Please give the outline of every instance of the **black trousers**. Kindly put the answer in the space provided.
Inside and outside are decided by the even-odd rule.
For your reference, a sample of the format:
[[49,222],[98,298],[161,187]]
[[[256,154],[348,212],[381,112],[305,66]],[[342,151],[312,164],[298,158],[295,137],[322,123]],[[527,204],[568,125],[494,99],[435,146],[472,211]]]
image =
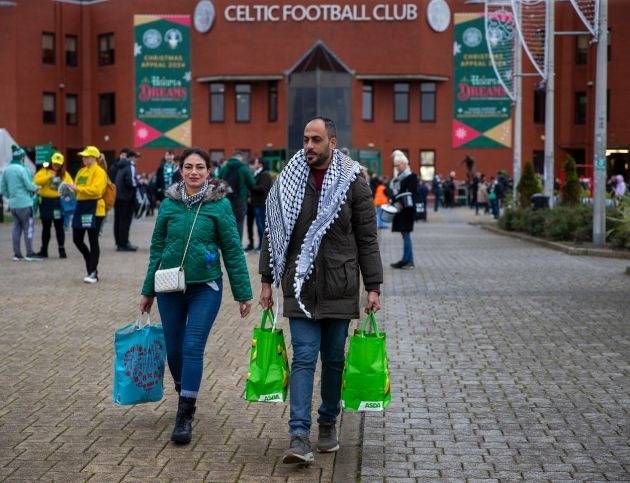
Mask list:
[[[97,271],[100,254],[99,237],[100,230],[104,217],[95,217],[95,227],[91,228],[73,228],[73,240],[75,245],[82,255],[85,261],[88,276],[92,273]],[[84,238],[87,231],[90,248],[88,248],[84,242]]]
[[123,247],[129,245],[129,233],[134,213],[134,201],[116,200],[114,208],[114,236],[117,247]]
[[63,248],[65,241],[64,222],[63,218],[60,219],[48,219],[42,220],[42,243],[41,252],[46,255],[48,254],[48,246],[50,241],[51,235],[51,228],[54,223],[56,237],[59,248]]
[[249,246],[254,246],[253,229],[255,219],[254,208],[252,204],[248,202],[247,207],[247,231]]

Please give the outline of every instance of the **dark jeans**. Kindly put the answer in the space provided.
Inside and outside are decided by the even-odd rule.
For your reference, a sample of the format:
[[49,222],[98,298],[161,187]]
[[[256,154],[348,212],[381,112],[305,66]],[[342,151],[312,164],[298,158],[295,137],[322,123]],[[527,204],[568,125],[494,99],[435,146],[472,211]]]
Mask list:
[[[100,254],[99,238],[100,228],[103,221],[104,217],[95,217],[95,227],[91,228],[73,228],[73,240],[75,245],[82,255],[86,265],[87,274],[89,275],[97,271]],[[87,231],[90,248],[88,248],[84,242],[84,238]]]
[[498,220],[500,211],[499,206],[499,199],[497,198],[498,199],[490,200],[490,205],[493,217]]
[[123,200],[116,200],[114,207],[114,234],[116,245],[119,247],[124,247],[129,245],[129,233],[134,214],[135,207],[133,199],[129,201]]
[[265,206],[260,207],[253,207],[254,213],[254,218],[256,223],[258,235],[258,243],[257,248],[260,250],[262,247],[262,241],[264,237],[266,220],[266,210]]
[[53,219],[42,220],[42,246],[41,250],[43,254],[48,255],[48,247],[51,236],[51,227],[54,223],[56,238],[59,248],[63,248],[65,241],[64,222],[63,218],[51,220]]
[[232,207],[235,217],[237,226],[238,234],[242,242],[243,232],[243,227],[244,221],[246,217],[247,211],[247,200],[235,200],[231,202]]
[[210,283],[188,284],[185,292],[157,293],[157,301],[164,331],[169,369],[175,383],[181,386],[181,396],[193,398],[197,398],[202,376],[204,351],[210,331],[218,313],[221,303],[223,286],[221,279]]
[[321,395],[322,403],[318,411],[319,415],[318,422],[335,423],[340,410],[342,375],[345,358],[345,343],[348,332],[349,320],[333,319],[324,319],[290,318],[290,327],[293,350],[293,356],[290,380],[290,414],[289,427],[291,436],[309,436],[311,424],[311,412],[314,377],[318,354],[321,353],[322,368],[321,375]]
[[441,194],[435,194],[434,209],[435,213],[436,212],[439,210],[441,198]]
[[254,212],[254,207],[249,202],[247,205],[247,213],[246,217],[247,221],[247,226],[248,244],[251,246],[254,246],[253,227],[255,219]]

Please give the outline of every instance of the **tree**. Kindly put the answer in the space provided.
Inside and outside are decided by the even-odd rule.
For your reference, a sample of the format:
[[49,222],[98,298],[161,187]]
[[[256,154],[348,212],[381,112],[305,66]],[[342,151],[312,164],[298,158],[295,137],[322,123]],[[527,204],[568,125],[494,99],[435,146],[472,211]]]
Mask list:
[[576,206],[580,204],[581,192],[581,188],[578,175],[576,169],[575,162],[572,157],[568,157],[564,164],[565,179],[561,191],[561,204],[571,206]]
[[519,196],[519,206],[522,208],[526,208],[530,207],[531,202],[530,197],[540,191],[540,187],[537,179],[532,162],[526,162],[523,167],[523,171],[517,189]]

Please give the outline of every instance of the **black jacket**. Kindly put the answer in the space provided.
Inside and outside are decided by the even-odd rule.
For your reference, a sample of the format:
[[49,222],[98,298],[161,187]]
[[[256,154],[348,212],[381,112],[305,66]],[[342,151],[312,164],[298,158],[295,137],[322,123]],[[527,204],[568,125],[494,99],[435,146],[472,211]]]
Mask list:
[[269,172],[265,170],[254,176],[256,184],[250,191],[250,195],[251,205],[255,207],[264,207],[267,196],[271,188],[273,181]]
[[132,165],[129,160],[124,159],[116,163],[117,168],[115,181],[116,187],[116,201],[135,201],[135,192],[137,184],[135,177],[135,165]]
[[[394,217],[392,225],[392,232],[410,232],[414,230],[415,216],[415,208],[412,207],[400,209],[399,211]],[[401,193],[408,192],[412,193],[415,201],[417,196],[418,186],[418,176],[413,172],[401,181],[399,194]]]

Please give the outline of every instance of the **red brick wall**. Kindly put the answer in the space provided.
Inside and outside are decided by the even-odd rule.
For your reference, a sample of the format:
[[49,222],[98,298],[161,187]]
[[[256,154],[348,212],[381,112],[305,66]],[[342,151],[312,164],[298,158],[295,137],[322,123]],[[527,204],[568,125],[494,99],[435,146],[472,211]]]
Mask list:
[[[30,0],[0,12],[0,43],[0,66],[18,65],[13,74],[8,68],[0,79],[0,92],[4,100],[0,108],[0,121],[24,146],[51,141],[64,150],[94,143],[104,150],[118,150],[133,143],[131,124],[134,112],[133,13],[192,14],[197,0],[143,0],[111,1],[84,7],[45,0]],[[192,51],[193,79],[210,75],[283,74],[318,40],[322,40],[355,74],[423,74],[452,77],[452,30],[437,35],[427,25],[425,13],[428,0],[416,0],[420,17],[416,22],[296,23],[229,23],[223,17],[223,8],[233,2],[214,0],[217,17],[210,33],[201,34],[192,29]],[[366,148],[372,144],[383,152],[383,173],[391,173],[389,155],[394,148],[408,148],[413,168],[418,169],[420,149],[435,149],[438,172],[445,174],[452,170],[463,176],[462,158],[467,154],[475,157],[479,170],[491,175],[502,168],[512,171],[512,155],[510,149],[451,149],[452,88],[450,82],[438,82],[436,123],[419,122],[419,82],[412,83],[409,123],[393,123],[393,82],[375,82],[374,123],[361,120],[361,81],[354,79],[352,98],[352,146]],[[287,77],[279,83],[279,120],[273,123],[267,122],[267,82],[252,83],[252,119],[250,123],[234,123],[234,84],[227,84],[225,103],[226,123],[208,123],[208,84],[193,82],[193,144],[208,149],[224,149],[228,155],[235,148],[245,148],[256,154],[269,145],[278,148],[287,147]],[[594,46],[590,49],[587,66],[575,66],[575,37],[558,37],[556,51],[556,160],[559,167],[565,156],[563,148],[585,148],[588,160],[592,155],[593,87],[587,83],[594,80]],[[630,101],[625,85],[630,73],[630,34],[626,28],[630,15],[620,0],[611,0],[609,14],[613,45],[612,60],[609,64],[609,87],[612,93],[612,109],[608,137],[610,147],[630,146],[630,125],[625,121],[624,110]],[[537,79],[525,78],[524,83],[523,124],[523,160],[531,160],[534,149],[543,149],[544,125],[533,125],[533,89]],[[97,61],[97,35],[114,31],[116,48],[116,65],[100,67]],[[100,126],[98,122],[98,93],[116,92],[116,125]],[[41,31],[55,31],[57,41],[57,66],[47,66],[41,63]],[[64,67],[64,33],[79,34],[79,68]],[[41,113],[43,91],[57,92],[57,125],[43,125]],[[63,99],[65,93],[79,93],[80,126],[66,126]],[[583,127],[574,125],[574,91],[586,90],[588,98],[587,122]],[[577,18],[567,5],[558,4],[557,30],[582,30]],[[140,170],[152,170],[159,161],[162,150],[144,149]],[[453,0],[449,2],[453,12],[482,10],[477,6],[466,5],[464,0]],[[296,4],[291,0],[276,0],[277,4]]]

